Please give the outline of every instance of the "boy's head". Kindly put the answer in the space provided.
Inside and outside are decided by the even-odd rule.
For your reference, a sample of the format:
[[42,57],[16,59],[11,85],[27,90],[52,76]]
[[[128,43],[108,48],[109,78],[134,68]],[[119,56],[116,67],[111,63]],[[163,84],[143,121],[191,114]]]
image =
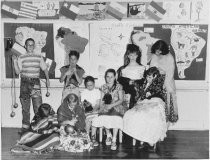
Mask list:
[[91,76],[87,76],[84,81],[85,87],[89,90],[93,90],[95,87],[95,79]]
[[69,107],[73,108],[77,105],[79,105],[79,99],[77,95],[76,94],[70,93],[66,98],[67,102],[69,106]]
[[30,38],[28,38],[25,42],[25,47],[27,52],[29,53],[33,53],[35,47],[35,43],[34,39]]
[[55,113],[50,105],[46,103],[43,103],[43,105],[42,103],[38,109],[38,113],[40,117],[45,118],[43,117],[48,117],[50,115],[56,114]]
[[159,75],[159,69],[158,71],[157,67],[153,67],[149,68],[146,72],[145,70],[145,77],[148,83],[151,83],[153,80],[154,79]]
[[72,50],[71,52],[70,50],[69,57],[69,62],[71,66],[76,66],[77,63],[79,59],[80,55],[80,53],[76,51]]

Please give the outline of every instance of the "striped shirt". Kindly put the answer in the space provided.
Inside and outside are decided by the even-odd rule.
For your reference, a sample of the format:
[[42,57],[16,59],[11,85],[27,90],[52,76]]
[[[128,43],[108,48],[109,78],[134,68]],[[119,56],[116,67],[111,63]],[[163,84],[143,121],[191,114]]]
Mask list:
[[41,55],[33,54],[24,54],[26,55],[21,55],[18,59],[18,65],[21,72],[20,71],[21,75],[21,76],[25,77],[34,78],[39,78],[40,74],[40,67],[43,71],[47,69],[47,65],[44,61],[43,57]]

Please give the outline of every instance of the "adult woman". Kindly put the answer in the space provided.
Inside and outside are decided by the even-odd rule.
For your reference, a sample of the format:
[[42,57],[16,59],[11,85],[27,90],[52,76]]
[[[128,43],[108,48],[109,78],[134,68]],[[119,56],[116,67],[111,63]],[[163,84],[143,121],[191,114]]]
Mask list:
[[158,40],[151,48],[151,53],[153,53],[150,63],[150,67],[155,66],[159,69],[160,73],[163,77],[165,77],[164,85],[166,89],[166,109],[167,121],[172,122],[172,123],[177,122],[178,118],[178,110],[176,96],[176,89],[175,85],[174,76],[175,64],[174,59],[170,52],[169,47],[166,42],[165,42],[162,40]]
[[[158,69],[155,67],[150,67],[145,73],[145,79],[143,85],[141,85],[139,89],[140,93],[140,96],[138,101],[136,105],[131,109],[126,112],[123,118],[124,125],[123,128],[123,132],[140,141],[149,143],[150,146],[154,146],[153,150],[154,149],[157,142],[164,139],[166,136],[167,127],[166,123],[165,112],[165,105],[163,95],[164,97],[163,88],[163,80],[159,73]],[[139,146],[143,148],[143,145]]]
[[[106,141],[106,145],[111,145],[111,150],[116,150],[117,148],[116,142],[117,134],[119,129],[122,129],[123,125],[122,117],[126,111],[126,107],[127,106],[123,105],[123,92],[122,87],[116,80],[116,73],[114,69],[108,69],[105,74],[105,78],[106,84],[104,84],[101,88],[101,96],[102,98],[100,103],[99,116],[93,119],[92,124],[93,127],[105,127],[106,129],[107,137]],[[109,129],[113,128],[113,138]],[[97,128],[92,128],[95,130],[92,132],[94,136],[96,131],[95,129]]]
[[129,94],[131,95],[130,99],[129,108],[132,108],[136,102],[137,101],[136,99],[138,91],[135,89],[139,88],[137,86],[137,84],[140,84],[135,82],[140,81],[143,77],[143,74],[145,70],[145,67],[140,63],[141,53],[139,49],[139,47],[134,44],[128,44],[127,47],[126,52],[124,56],[124,65],[118,69],[118,81],[123,87],[124,92],[125,90],[125,94]]
[[60,81],[61,83],[64,82],[64,87],[62,95],[62,101],[64,100],[66,96],[70,93],[73,93],[80,97],[79,88],[78,86],[82,83],[82,78],[85,72],[83,68],[78,65],[77,64],[78,61],[80,56],[80,53],[76,51],[70,51],[69,56],[69,65],[63,66],[60,70],[61,74]]

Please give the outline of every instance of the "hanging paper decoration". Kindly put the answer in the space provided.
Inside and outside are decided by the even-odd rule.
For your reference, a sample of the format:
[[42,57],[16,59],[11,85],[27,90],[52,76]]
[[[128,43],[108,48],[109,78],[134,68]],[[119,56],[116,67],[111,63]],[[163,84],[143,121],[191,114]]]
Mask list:
[[118,3],[116,2],[111,2],[107,7],[107,11],[106,12],[112,16],[119,20],[121,20],[126,13],[127,12],[127,8],[126,8]]
[[16,4],[14,7],[14,3],[9,2],[3,2],[2,5],[1,9],[1,13],[7,17],[16,19],[18,16],[20,7],[20,3],[15,3]]
[[160,21],[163,17],[163,16],[166,12],[166,10],[165,10],[155,2],[153,0],[149,5],[145,12],[146,14],[152,18],[157,21]]
[[38,11],[37,12],[37,19],[59,19],[59,13],[58,15],[59,5],[59,1],[40,1],[42,2],[38,1],[40,2],[33,2],[33,5],[37,7]]
[[61,14],[67,17],[68,18],[73,19],[71,20],[75,20],[79,12],[79,8],[75,5],[73,3],[67,2],[65,1],[61,7],[60,10],[60,14]]
[[31,3],[21,2],[21,5],[19,15],[21,17],[27,18],[36,19],[37,13],[38,8],[32,4]]

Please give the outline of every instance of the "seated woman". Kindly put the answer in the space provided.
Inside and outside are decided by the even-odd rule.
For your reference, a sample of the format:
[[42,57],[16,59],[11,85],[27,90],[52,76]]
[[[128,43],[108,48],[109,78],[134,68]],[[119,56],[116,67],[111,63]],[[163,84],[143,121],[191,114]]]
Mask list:
[[[86,122],[86,130],[88,134],[92,125],[92,120],[96,117],[98,116],[99,105],[101,97],[101,95],[100,90],[95,88],[95,81],[93,77],[91,76],[87,76],[84,81],[84,82],[86,89],[82,91],[81,96],[81,101],[83,102],[84,110],[85,108]],[[91,138],[92,141],[94,146],[98,146],[95,135],[94,134]]]
[[165,103],[163,100],[164,93],[163,92],[163,84],[164,82],[162,78],[159,73],[158,69],[155,67],[150,67],[145,73],[145,78],[146,78],[143,84],[140,88],[140,97],[136,105],[131,109],[126,112],[123,118],[123,132],[124,132],[134,138],[142,142],[147,142],[150,146],[154,150],[158,141],[163,140],[166,136],[167,127],[165,113]]
[[58,116],[58,122],[60,126],[60,146],[56,149],[71,152],[82,152],[85,150],[90,150],[92,146],[91,145],[89,137],[85,130],[85,116],[84,109],[79,104],[79,100],[78,96],[72,93],[70,93],[64,100],[60,107],[59,107],[57,112]]
[[133,107],[137,100],[136,99],[138,93],[137,89],[140,88],[137,86],[141,84],[139,83],[142,82],[143,75],[145,70],[145,66],[143,66],[140,62],[141,57],[141,53],[139,49],[139,47],[134,44],[128,44],[127,47],[126,52],[124,56],[124,65],[118,69],[118,81],[123,87],[124,92],[125,90],[125,94],[129,94],[131,95],[130,98],[129,107],[130,109]]
[[43,103],[39,108],[37,113],[34,117],[31,123],[29,130],[21,136],[20,140],[18,140],[16,145],[10,150],[13,152],[20,152],[24,151],[35,152],[39,152],[47,150],[59,144],[59,134],[55,132],[58,130],[58,125],[57,116],[52,108],[49,104]]
[[[106,84],[104,84],[101,88],[102,98],[100,103],[99,116],[93,119],[92,123],[93,129],[92,133],[95,135],[97,126],[98,127],[105,127],[106,129],[107,137],[106,141],[106,145],[111,145],[111,150],[115,150],[117,149],[116,140],[117,134],[119,129],[122,129],[123,125],[123,122],[122,117],[126,111],[127,110],[127,106],[123,104],[123,92],[122,87],[116,80],[116,73],[114,69],[108,69],[105,74],[105,78]],[[110,129],[113,129],[113,138],[110,130]]]

